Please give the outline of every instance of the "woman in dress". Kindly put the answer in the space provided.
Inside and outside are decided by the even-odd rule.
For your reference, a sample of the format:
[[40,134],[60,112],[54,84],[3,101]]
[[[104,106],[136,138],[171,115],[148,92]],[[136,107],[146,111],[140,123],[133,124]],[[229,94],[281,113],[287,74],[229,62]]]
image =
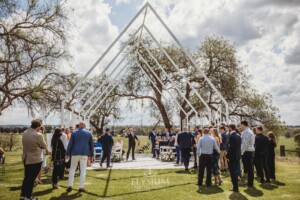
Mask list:
[[[213,184],[217,185],[221,185],[222,181],[220,175],[219,169],[219,165],[220,153],[216,152],[217,151],[214,151],[213,156],[213,174],[215,178],[215,183]],[[220,148],[221,140],[221,138],[217,129],[216,128],[212,128],[210,129],[211,133],[211,134],[214,138],[219,148]]]

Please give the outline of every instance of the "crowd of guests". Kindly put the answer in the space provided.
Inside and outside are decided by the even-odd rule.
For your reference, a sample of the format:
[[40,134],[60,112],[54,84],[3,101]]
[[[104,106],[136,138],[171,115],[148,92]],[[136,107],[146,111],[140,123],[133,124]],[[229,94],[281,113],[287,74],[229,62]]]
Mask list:
[[[80,175],[79,182],[79,192],[85,192],[84,184],[86,175],[86,169],[93,161],[94,157],[94,153],[101,153],[100,167],[106,160],[106,167],[111,168],[110,159],[113,148],[115,153],[119,152],[122,157],[125,152],[123,149],[123,142],[120,138],[115,144],[109,129],[106,129],[104,134],[103,134],[98,138],[93,138],[92,129],[87,129],[85,123],[81,122],[74,127],[66,128],[56,128],[53,133],[49,150],[44,138],[44,128],[42,125],[42,120],[36,119],[31,122],[31,126],[23,133],[22,140],[23,149],[22,160],[24,164],[25,174],[22,185],[20,199],[29,199],[34,200],[39,199],[32,197],[32,192],[34,185],[42,184],[41,177],[43,172],[47,166],[47,159],[46,155],[51,155],[52,171],[52,185],[53,189],[60,189],[58,181],[64,179],[65,174],[69,172],[67,192],[72,191],[75,174],[75,170],[79,170]],[[129,160],[130,151],[134,161],[135,159],[135,152],[136,140],[140,145],[140,142],[134,131],[133,127],[129,127],[125,136],[129,142],[126,160]],[[4,152],[1,151],[1,159],[4,159]],[[96,148],[94,152],[94,147],[102,147],[98,149]]]
[[[275,155],[276,141],[274,133],[270,132],[267,135],[263,133],[263,127],[261,126],[250,128],[247,121],[241,121],[239,128],[234,124],[227,125],[223,124],[218,128],[214,126],[204,127],[201,131],[198,126],[196,126],[193,133],[188,131],[188,129],[184,126],[182,133],[176,129],[175,137],[176,155],[176,164],[180,162],[185,165],[185,170],[188,171],[188,169],[190,158],[190,153],[192,153],[194,158],[194,168],[198,168],[198,181],[196,185],[201,186],[203,185],[204,173],[206,170],[206,186],[211,186],[211,176],[214,175],[214,185],[222,185],[222,180],[220,174],[229,170],[233,186],[232,191],[239,192],[238,183],[242,177],[242,170],[244,176],[247,177],[247,182],[246,187],[253,187],[254,175],[254,167],[260,183],[270,183],[271,179],[275,180]],[[150,133],[149,138],[154,141],[153,136],[156,133]],[[155,150],[154,145],[152,145],[154,151]]]
[[[222,185],[221,173],[229,170],[231,177],[234,192],[238,192],[238,182],[242,177],[242,170],[241,166],[243,166],[243,173],[247,175],[247,187],[253,187],[254,173],[254,166],[261,183],[268,182],[272,179],[275,180],[275,152],[276,142],[275,135],[271,132],[265,135],[261,126],[250,128],[247,121],[242,121],[238,128],[233,124],[227,125],[223,124],[218,128],[214,126],[205,127],[200,129],[197,125],[191,133],[186,126],[182,131],[178,128],[174,131],[167,129],[163,133],[160,129],[157,134],[154,128],[149,134],[149,139],[152,144],[152,153],[154,158],[160,155],[159,149],[160,145],[174,146],[176,150],[176,164],[183,164],[186,170],[188,170],[191,152],[194,158],[194,168],[198,169],[198,180],[197,185],[202,186],[204,177],[206,177],[206,186],[211,186],[211,176],[214,176],[215,185]],[[115,144],[109,129],[97,139],[93,137],[92,130],[88,130],[85,123],[81,122],[73,129],[72,127],[65,129],[57,128],[54,130],[50,145],[51,149],[48,148],[44,139],[44,129],[42,125],[42,120],[32,120],[31,127],[24,132],[22,137],[23,151],[22,159],[24,164],[25,174],[22,186],[20,199],[39,199],[31,197],[34,184],[40,184],[43,167],[47,167],[46,160],[46,155],[51,155],[51,160],[53,165],[52,176],[52,185],[55,190],[59,188],[58,181],[64,178],[64,173],[69,172],[67,192],[72,191],[75,173],[78,168],[80,172],[79,185],[79,192],[85,192],[84,184],[87,166],[93,161],[94,152],[94,147],[101,147],[102,155],[100,163],[101,168],[106,159],[106,167],[111,167],[110,163],[110,159],[113,148],[115,152],[119,152],[123,157],[123,141],[119,139]],[[133,128],[131,126],[124,136],[128,139],[128,150],[126,156],[126,162],[131,152],[132,160],[135,160],[135,153],[136,141],[141,144]],[[3,159],[4,151],[0,153]]]

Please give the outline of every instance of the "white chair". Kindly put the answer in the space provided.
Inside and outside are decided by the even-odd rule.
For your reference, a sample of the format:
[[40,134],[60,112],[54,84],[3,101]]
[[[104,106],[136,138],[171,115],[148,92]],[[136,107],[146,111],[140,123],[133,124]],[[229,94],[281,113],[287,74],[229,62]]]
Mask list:
[[[102,147],[94,147],[94,153],[93,162],[101,162],[102,154],[103,150],[102,152]],[[101,150],[101,152],[96,152],[100,150]]]
[[122,153],[123,149],[118,149],[118,151],[115,151],[117,150],[113,148],[112,151],[112,155],[111,153],[112,156],[118,158],[121,162],[122,158]]

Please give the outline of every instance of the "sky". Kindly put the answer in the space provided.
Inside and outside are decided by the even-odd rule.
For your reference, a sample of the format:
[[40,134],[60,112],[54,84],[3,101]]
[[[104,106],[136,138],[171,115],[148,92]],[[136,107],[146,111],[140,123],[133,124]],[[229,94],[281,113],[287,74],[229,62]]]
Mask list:
[[[73,70],[85,74],[89,69],[120,33],[145,3],[149,2],[162,18],[185,48],[192,50],[203,41],[206,36],[213,35],[219,35],[233,42],[237,47],[238,57],[247,68],[248,73],[252,74],[251,84],[261,92],[269,92],[273,97],[273,104],[279,108],[281,118],[289,125],[300,125],[300,15],[300,0],[209,0],[151,0],[147,1],[139,0],[73,0],[67,2],[66,7],[68,14],[70,26],[70,51],[73,57],[70,64]],[[0,124],[28,124],[31,119],[24,108],[16,107],[3,112],[4,116],[0,117]],[[171,41],[169,36],[149,10],[145,22],[151,31],[160,38]],[[103,64],[108,62],[121,46],[118,42],[99,66],[95,69],[95,73],[99,73],[103,68]],[[132,32],[144,20],[142,15],[127,32]],[[50,116],[46,121],[50,123],[59,123],[58,116]],[[141,121],[137,116],[136,123]],[[126,37],[120,39],[125,42]],[[67,66],[65,70],[71,70]],[[127,123],[126,119],[123,123]]]

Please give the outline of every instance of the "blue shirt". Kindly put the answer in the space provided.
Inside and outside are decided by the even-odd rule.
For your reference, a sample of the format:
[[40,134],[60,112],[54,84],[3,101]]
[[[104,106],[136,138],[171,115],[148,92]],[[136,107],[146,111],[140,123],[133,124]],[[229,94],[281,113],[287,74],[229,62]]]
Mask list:
[[92,157],[94,152],[94,145],[92,133],[87,130],[83,128],[81,128],[72,132],[71,136],[67,149],[66,155],[69,156],[74,156],[78,155]]
[[203,134],[205,135],[198,141],[197,148],[197,154],[201,155],[202,154],[213,154],[213,149],[215,149],[219,154],[220,152],[220,150],[214,138],[207,134]]

